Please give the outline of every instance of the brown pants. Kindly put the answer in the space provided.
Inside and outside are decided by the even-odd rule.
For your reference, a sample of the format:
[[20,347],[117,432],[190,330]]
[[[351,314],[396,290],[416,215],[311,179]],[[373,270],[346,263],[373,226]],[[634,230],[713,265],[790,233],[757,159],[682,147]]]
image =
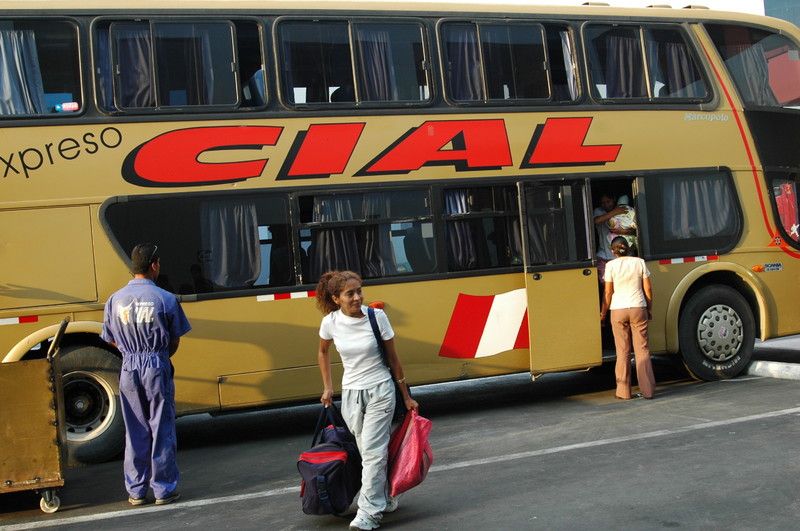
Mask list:
[[647,324],[647,308],[627,308],[625,309],[611,310],[610,318],[615,341],[617,358],[615,370],[616,378],[616,396],[625,399],[631,398],[632,374],[630,359],[632,347],[634,351],[638,384],[642,395],[646,398],[652,398],[654,394],[656,385],[649,351]]

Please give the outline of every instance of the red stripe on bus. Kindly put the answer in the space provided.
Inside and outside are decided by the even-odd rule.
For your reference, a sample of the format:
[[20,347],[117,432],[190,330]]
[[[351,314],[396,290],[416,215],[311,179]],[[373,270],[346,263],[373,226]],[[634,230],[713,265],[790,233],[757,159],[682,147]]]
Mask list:
[[494,296],[480,296],[459,294],[444,338],[440,349],[439,356],[454,358],[474,358],[476,350],[479,344],[494,300]]
[[20,324],[27,323],[33,323],[38,322],[38,316],[22,316],[24,317],[19,317],[19,322]]

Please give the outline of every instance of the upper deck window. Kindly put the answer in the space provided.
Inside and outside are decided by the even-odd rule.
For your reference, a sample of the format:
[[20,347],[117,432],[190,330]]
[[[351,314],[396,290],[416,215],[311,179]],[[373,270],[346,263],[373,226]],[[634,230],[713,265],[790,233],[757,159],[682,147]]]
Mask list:
[[99,24],[96,44],[99,103],[104,110],[151,110],[188,107],[233,107],[240,101],[236,78],[237,74],[234,50],[234,25],[230,22],[187,22],[125,21]]
[[61,114],[70,114],[82,108],[81,81],[79,61],[77,28],[71,22],[47,20],[1,20],[0,25],[0,89],[0,116],[50,116]]
[[719,24],[707,24],[707,30],[735,83],[746,106],[769,107],[800,107],[800,51],[797,45],[787,37],[761,29],[739,26]]
[[281,50],[281,71],[284,100],[291,105],[313,105],[335,103],[421,103],[430,100],[429,83],[424,51],[422,26],[415,23],[380,23],[345,21],[286,21],[279,24],[278,33]]
[[585,36],[594,97],[602,100],[643,101],[653,100],[661,102],[678,101],[702,101],[709,98],[709,89],[691,49],[680,30],[663,27],[644,27],[631,25],[593,24],[586,27]]
[[577,87],[575,79],[569,31],[561,27],[546,27],[541,24],[501,23],[445,22],[441,28],[443,60],[448,98],[456,102],[465,103],[506,103],[516,101],[568,101],[577,98]]

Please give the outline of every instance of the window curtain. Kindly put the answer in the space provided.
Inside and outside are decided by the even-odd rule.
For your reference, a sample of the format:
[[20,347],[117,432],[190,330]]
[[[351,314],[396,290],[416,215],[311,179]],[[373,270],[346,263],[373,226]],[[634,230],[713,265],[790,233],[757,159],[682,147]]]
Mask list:
[[746,103],[761,106],[779,107],[780,105],[770,87],[768,65],[762,46],[758,44],[748,45],[728,45],[720,47],[726,65],[735,80],[740,93]]
[[701,178],[690,176],[672,179],[664,182],[662,198],[664,206],[664,240],[671,240],[710,237],[732,233],[736,225],[736,217],[726,179],[720,175],[719,177]]
[[704,85],[697,83],[699,79],[688,47],[682,42],[666,42],[660,43],[654,39],[647,42],[648,56],[652,79],[651,83],[659,82],[664,85],[657,91],[654,89],[653,97],[688,98],[705,97]]
[[[352,227],[312,229],[309,257],[312,281],[316,281],[326,272],[332,270],[351,270],[357,273],[362,274],[358,253],[358,244],[355,231]],[[321,222],[349,221],[353,220],[353,212],[348,198],[338,198],[334,196],[314,197],[313,215],[312,222]]]
[[529,187],[525,189],[525,196],[527,215],[527,222],[526,227],[529,249],[530,265],[555,264],[568,259],[570,245],[564,217],[565,213],[559,200],[558,187],[546,185]]
[[606,41],[606,72],[605,76],[607,87],[607,98],[631,98],[646,97],[647,93],[646,88],[642,57],[639,38],[633,37],[610,35]]
[[388,32],[380,30],[373,30],[359,29],[358,34],[358,39],[360,46],[360,66],[362,80],[361,97],[364,101],[394,101],[398,100],[397,84],[391,47]]
[[[214,103],[214,75],[211,45],[210,30],[194,26],[192,29],[194,36],[184,39],[183,54],[187,74],[186,85],[186,104],[191,105],[209,105]],[[162,100],[172,105],[181,104],[181,102],[171,102],[167,94],[162,94]]]
[[[388,222],[365,227],[364,235],[362,258],[362,272],[365,277],[369,278],[392,275],[398,275],[396,260],[391,240],[391,226]],[[366,219],[376,219],[387,218],[391,216],[391,203],[389,197],[383,193],[370,193],[365,195],[364,211]]]
[[[572,45],[569,32],[565,31],[561,31],[560,36],[568,85],[570,100],[575,100],[578,94],[576,74],[572,59],[573,56]],[[560,96],[558,99],[561,100]]]
[[146,108],[155,107],[155,98],[153,74],[151,59],[151,39],[149,26],[145,25],[116,25],[112,26],[116,48],[116,62],[118,70],[118,85],[116,89],[120,106],[124,108]]
[[261,257],[256,206],[254,202],[224,201],[202,203],[201,208],[201,228],[203,248],[210,257],[210,261],[206,266],[205,277],[218,287],[229,288],[251,286],[259,277],[261,270]]
[[113,80],[112,67],[113,61],[111,51],[109,28],[101,29],[97,32],[97,68],[98,74],[97,79],[98,101],[102,109],[110,111],[115,109],[113,97]]
[[[467,270],[477,267],[478,259],[472,229],[468,221],[464,220],[450,220],[447,222],[448,248],[450,270]],[[446,190],[444,195],[445,205],[445,214],[464,214],[469,212],[467,190],[461,189]]]
[[449,84],[452,97],[457,100],[485,100],[485,93],[482,80],[481,61],[476,30],[475,26],[466,26],[450,25],[447,32],[447,49],[450,79]]
[[46,105],[42,77],[39,63],[34,30],[0,30],[0,54],[3,58],[0,68],[0,109],[0,115],[33,114],[42,114],[46,112]]

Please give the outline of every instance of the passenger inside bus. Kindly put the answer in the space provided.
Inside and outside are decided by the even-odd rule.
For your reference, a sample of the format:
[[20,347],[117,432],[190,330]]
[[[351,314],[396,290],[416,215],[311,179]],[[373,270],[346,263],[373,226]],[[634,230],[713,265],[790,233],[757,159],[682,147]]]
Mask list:
[[635,211],[630,204],[630,200],[628,194],[622,194],[616,202],[616,207],[622,207],[626,208],[626,212],[614,216],[608,220],[609,232],[608,239],[610,243],[615,237],[620,236],[624,237],[628,243],[629,249],[628,256],[637,256],[638,247],[636,235],[637,223],[636,225]]

